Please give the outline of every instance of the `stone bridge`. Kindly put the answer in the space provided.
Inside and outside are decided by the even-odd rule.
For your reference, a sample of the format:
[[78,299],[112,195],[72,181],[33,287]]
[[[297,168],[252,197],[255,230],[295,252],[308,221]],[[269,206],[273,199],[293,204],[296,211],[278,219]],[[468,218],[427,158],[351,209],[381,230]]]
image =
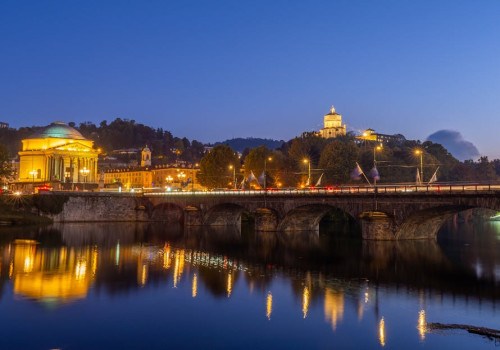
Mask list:
[[500,211],[500,191],[484,191],[442,192],[358,193],[338,193],[266,194],[216,193],[142,194],[74,192],[64,194],[70,196],[61,214],[52,216],[55,222],[96,221],[163,221],[169,224],[178,223],[188,226],[240,226],[243,212],[251,213],[255,219],[255,230],[260,231],[308,231],[319,232],[319,223],[323,217],[334,210],[341,210],[360,225],[363,239],[392,240],[434,238],[445,220],[458,212],[474,208],[482,208]]

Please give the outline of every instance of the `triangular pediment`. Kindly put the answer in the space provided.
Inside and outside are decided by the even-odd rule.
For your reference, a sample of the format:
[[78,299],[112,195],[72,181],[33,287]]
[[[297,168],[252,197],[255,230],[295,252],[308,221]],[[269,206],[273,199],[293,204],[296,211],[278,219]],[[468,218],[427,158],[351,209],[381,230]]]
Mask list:
[[93,148],[77,141],[73,142],[69,142],[50,148],[54,150],[75,151],[85,151],[83,152],[95,151]]

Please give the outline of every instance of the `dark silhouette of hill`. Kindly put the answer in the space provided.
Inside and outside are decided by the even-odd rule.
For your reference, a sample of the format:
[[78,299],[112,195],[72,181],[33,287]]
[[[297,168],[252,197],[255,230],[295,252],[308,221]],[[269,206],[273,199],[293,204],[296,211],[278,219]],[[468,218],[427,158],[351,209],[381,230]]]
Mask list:
[[256,148],[263,145],[272,150],[279,148],[283,145],[284,141],[282,140],[278,140],[258,138],[234,138],[219,142],[214,143],[214,146],[219,145],[228,145],[234,150],[238,152],[243,152],[247,148],[249,149]]

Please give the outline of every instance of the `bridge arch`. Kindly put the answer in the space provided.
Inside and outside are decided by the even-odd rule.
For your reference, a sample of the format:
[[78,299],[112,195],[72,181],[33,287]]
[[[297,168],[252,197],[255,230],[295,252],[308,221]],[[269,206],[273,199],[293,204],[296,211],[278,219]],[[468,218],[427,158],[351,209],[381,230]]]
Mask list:
[[163,221],[174,224],[182,224],[184,220],[184,211],[182,207],[177,204],[168,202],[164,202],[153,206],[150,208],[149,215],[150,220],[155,221]]
[[209,209],[205,214],[203,218],[203,224],[211,226],[236,226],[241,227],[242,216],[244,212],[251,213],[246,208],[238,204],[230,203],[224,203],[213,206]]
[[435,239],[439,230],[448,219],[457,214],[466,210],[480,208],[485,209],[498,210],[498,208],[485,208],[481,206],[463,205],[454,205],[450,206],[444,206],[429,208],[415,212],[402,222],[399,228],[395,233],[395,239]]
[[319,233],[320,221],[328,214],[332,212],[341,212],[347,215],[354,223],[358,219],[351,213],[341,208],[326,204],[309,204],[296,207],[287,212],[277,227],[281,231],[315,231]]

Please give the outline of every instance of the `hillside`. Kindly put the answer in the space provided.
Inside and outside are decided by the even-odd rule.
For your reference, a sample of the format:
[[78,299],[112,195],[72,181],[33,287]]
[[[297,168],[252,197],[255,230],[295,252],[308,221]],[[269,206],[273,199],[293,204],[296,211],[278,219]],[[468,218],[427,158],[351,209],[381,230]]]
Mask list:
[[284,142],[283,140],[278,140],[258,138],[234,138],[223,141],[214,143],[214,146],[219,145],[228,145],[234,150],[238,152],[243,152],[247,148],[251,149],[256,148],[262,145],[266,146],[269,149],[273,150],[281,147]]

